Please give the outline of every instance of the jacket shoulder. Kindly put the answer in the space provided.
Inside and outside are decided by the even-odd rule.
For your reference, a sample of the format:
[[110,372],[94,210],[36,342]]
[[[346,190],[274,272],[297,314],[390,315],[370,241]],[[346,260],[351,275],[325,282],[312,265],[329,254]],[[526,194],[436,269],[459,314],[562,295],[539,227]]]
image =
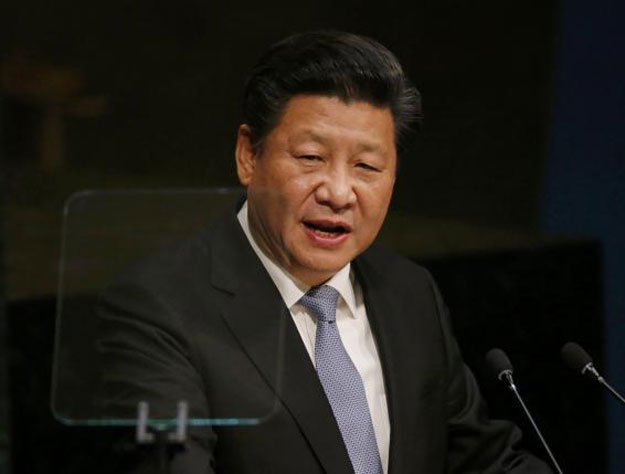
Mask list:
[[375,243],[361,255],[358,260],[358,264],[365,272],[375,275],[389,284],[400,287],[406,285],[433,286],[433,279],[430,273],[427,269],[388,247],[379,243]]
[[211,259],[210,244],[213,232],[212,228],[209,228],[171,244],[152,254],[130,263],[115,280],[114,284],[135,284],[150,288],[157,289],[164,285],[169,285],[173,282],[181,283],[196,277],[198,272],[211,267]]

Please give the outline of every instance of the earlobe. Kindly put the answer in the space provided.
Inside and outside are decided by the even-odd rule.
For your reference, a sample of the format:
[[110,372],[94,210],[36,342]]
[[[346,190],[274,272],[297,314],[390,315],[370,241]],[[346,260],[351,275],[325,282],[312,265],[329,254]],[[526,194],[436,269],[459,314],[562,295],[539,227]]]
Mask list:
[[242,124],[239,128],[237,134],[237,138],[235,150],[235,154],[237,173],[240,183],[244,186],[248,186],[252,179],[254,173],[256,156],[252,144],[251,132],[248,125]]

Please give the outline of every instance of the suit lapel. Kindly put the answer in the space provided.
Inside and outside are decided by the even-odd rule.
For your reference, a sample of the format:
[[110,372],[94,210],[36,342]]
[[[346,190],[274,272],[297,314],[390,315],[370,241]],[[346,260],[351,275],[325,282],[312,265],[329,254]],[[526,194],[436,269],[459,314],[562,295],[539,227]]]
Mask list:
[[375,272],[360,259],[356,265],[357,276],[362,287],[368,319],[373,333],[375,337],[384,376],[391,431],[391,435],[389,451],[389,473],[402,472],[401,466],[397,464],[401,461],[401,453],[398,448],[402,446],[399,429],[402,401],[400,379],[394,375],[399,373],[397,365],[401,360],[396,353],[394,343],[391,338],[395,331],[392,326],[394,318],[390,311],[391,306],[381,286],[384,282],[379,281]]
[[213,260],[211,280],[213,285],[231,294],[223,310],[224,319],[250,359],[276,394],[286,409],[294,418],[327,473],[354,474],[339,431],[315,370],[306,351],[288,310],[285,306],[276,287],[253,251],[239,225],[234,219],[230,219],[216,231],[212,248]]
[[[354,262],[359,281],[362,286],[369,322],[375,338],[383,370],[391,430],[389,454],[389,474],[400,474],[406,472],[420,472],[417,468],[425,465],[422,451],[419,447],[419,440],[405,433],[414,432],[414,423],[418,423],[418,412],[422,409],[417,396],[424,384],[423,376],[426,372],[421,365],[426,363],[428,357],[424,353],[427,349],[423,341],[414,339],[414,328],[420,324],[419,318],[414,313],[415,308],[406,307],[398,299],[395,285],[389,278],[402,279],[401,275],[394,275],[379,270],[386,262],[375,262],[367,258],[366,254]],[[419,430],[423,436],[427,436],[426,430]]]

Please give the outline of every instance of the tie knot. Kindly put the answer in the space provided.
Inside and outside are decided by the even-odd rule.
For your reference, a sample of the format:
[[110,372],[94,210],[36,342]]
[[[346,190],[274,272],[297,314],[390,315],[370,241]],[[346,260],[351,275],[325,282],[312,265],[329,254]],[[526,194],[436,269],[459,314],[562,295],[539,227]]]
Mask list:
[[337,290],[327,285],[320,286],[311,288],[299,301],[302,305],[315,314],[320,321],[331,322],[335,321],[336,315],[336,308],[339,294]]

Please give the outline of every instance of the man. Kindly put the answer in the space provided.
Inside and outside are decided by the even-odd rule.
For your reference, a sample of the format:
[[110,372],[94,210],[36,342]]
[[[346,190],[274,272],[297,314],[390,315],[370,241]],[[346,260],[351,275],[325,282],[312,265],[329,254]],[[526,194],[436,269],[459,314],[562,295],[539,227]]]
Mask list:
[[[102,389],[107,410],[132,410],[138,400],[147,399],[158,414],[172,410],[178,400],[189,401],[192,417],[209,419],[226,413],[272,413],[260,425],[196,429],[188,446],[172,460],[180,472],[275,473],[546,473],[550,470],[534,457],[515,448],[521,435],[512,424],[488,419],[473,376],[461,360],[441,297],[427,271],[373,243],[386,215],[396,175],[398,151],[420,113],[419,95],[406,79],[396,58],[376,41],[345,33],[318,32],[296,35],[273,46],[254,69],[245,89],[244,124],[239,127],[235,154],[238,177],[247,190],[247,199],[236,213],[199,236],[136,267],[106,294],[100,309],[103,334],[99,344],[106,363]],[[277,329],[285,312],[283,332]]]

